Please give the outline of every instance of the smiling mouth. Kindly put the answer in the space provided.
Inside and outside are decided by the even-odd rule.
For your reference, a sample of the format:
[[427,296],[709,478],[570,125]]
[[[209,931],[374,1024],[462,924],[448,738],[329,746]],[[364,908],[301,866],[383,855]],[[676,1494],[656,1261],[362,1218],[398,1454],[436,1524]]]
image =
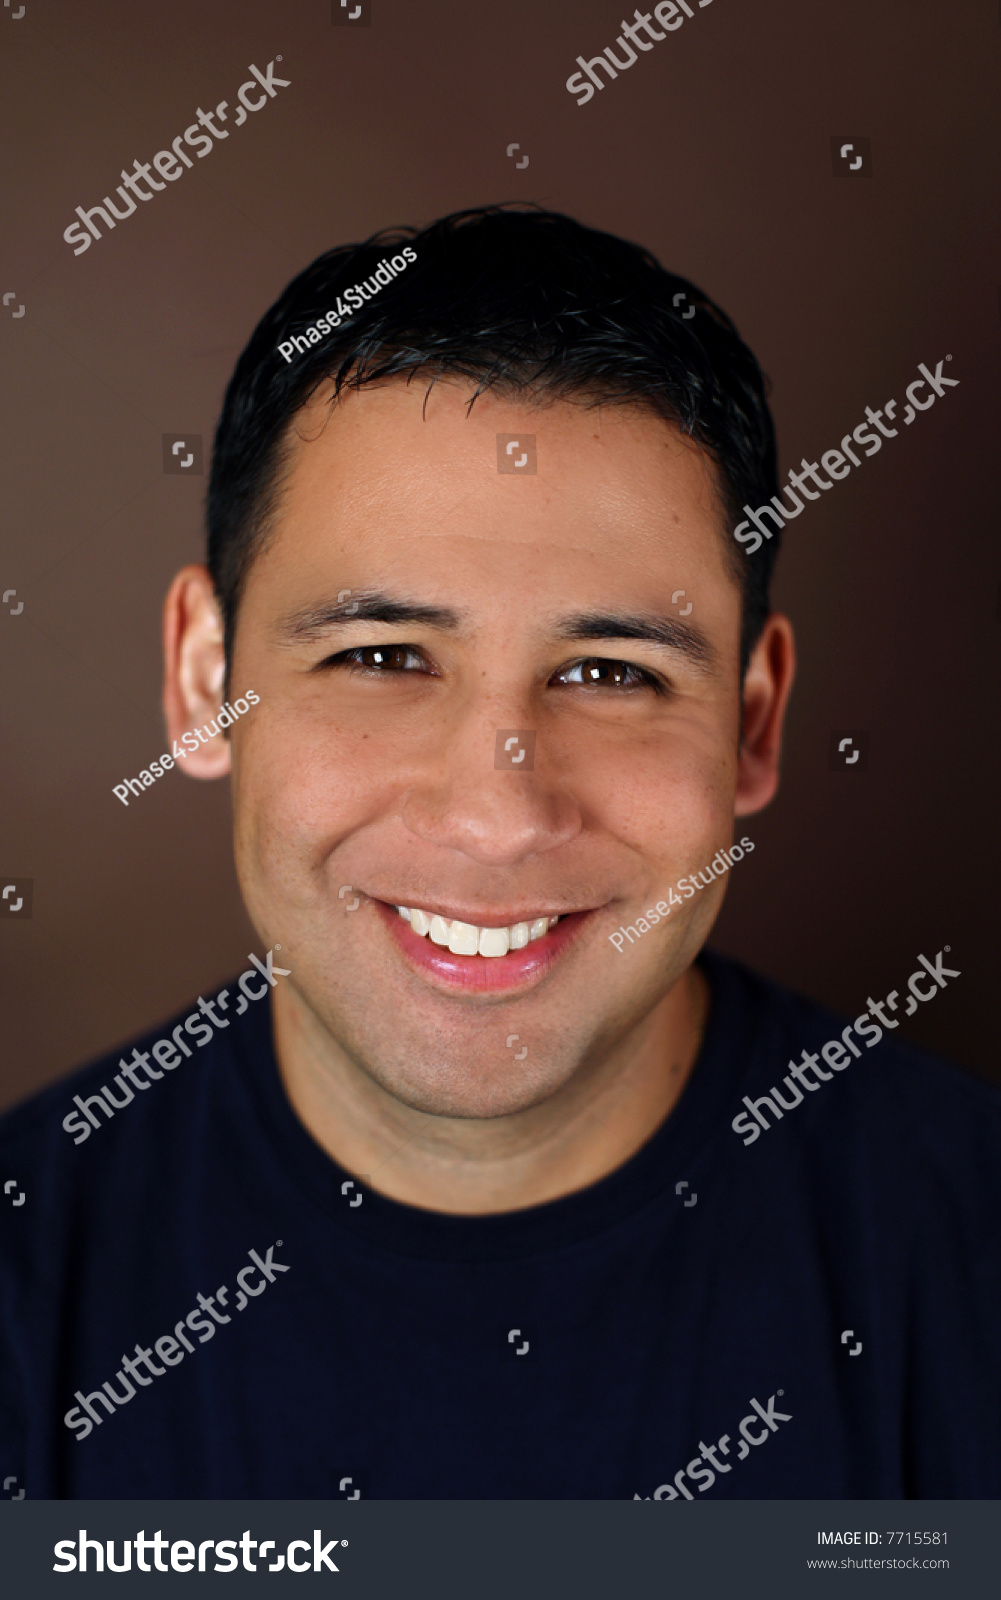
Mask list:
[[413,933],[456,955],[495,958],[506,956],[509,952],[523,950],[530,944],[544,937],[560,920],[559,916],[542,916],[499,927],[487,927],[447,918],[418,909],[395,905],[396,914],[409,925]]

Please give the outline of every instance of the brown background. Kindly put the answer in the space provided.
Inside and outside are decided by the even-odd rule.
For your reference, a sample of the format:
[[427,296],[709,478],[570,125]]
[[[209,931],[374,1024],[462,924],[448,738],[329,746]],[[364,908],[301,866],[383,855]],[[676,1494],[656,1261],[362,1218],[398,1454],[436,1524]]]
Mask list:
[[[22,614],[0,607],[0,874],[34,878],[33,919],[1,919],[3,1103],[17,1099],[220,984],[255,947],[231,867],[227,784],[195,784],[174,770],[125,810],[110,791],[166,747],[159,708],[160,601],[173,570],[200,555],[203,477],[188,481],[162,473],[161,434],[200,431],[208,452],[225,382],[254,322],[291,276],[323,249],[395,223],[421,223],[465,205],[528,197],[644,243],[727,307],[772,378],[782,469],[830,448],[864,416],[949,352],[960,385],[789,527],[775,598],[799,629],[800,661],[781,796],[749,829],[759,848],[734,874],[714,944],[853,1016],[948,943],[961,976],[901,1032],[984,1073],[996,1072],[997,662],[1001,634],[995,481],[999,323],[995,99],[1001,28],[994,0],[715,0],[582,109],[563,87],[576,58],[615,44],[622,8],[612,0],[375,0],[370,28],[331,27],[329,0],[184,0],[166,5],[27,0],[24,19],[0,11],[0,99],[6,108],[0,192],[7,225],[0,274],[27,314],[0,313],[4,484],[0,589],[16,588]],[[137,157],[146,162],[194,119],[278,55],[291,85],[162,193],[77,258],[61,238],[77,207],[96,205]],[[869,730],[868,772],[830,772],[826,755],[832,728]],[[833,178],[829,143],[834,134],[871,139],[872,179]],[[504,152],[514,140],[531,163],[520,173]]]

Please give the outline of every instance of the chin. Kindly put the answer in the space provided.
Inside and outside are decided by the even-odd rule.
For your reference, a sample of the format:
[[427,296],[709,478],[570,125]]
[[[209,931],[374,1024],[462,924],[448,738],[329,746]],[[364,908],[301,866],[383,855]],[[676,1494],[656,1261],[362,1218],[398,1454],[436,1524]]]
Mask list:
[[561,1087],[566,1075],[534,1069],[529,1072],[530,1059],[520,1063],[510,1059],[489,1072],[470,1073],[467,1063],[450,1056],[424,1060],[420,1066],[397,1071],[382,1064],[375,1066],[362,1061],[361,1065],[385,1090],[411,1109],[433,1116],[464,1119],[487,1119],[509,1116],[526,1111],[546,1100]]

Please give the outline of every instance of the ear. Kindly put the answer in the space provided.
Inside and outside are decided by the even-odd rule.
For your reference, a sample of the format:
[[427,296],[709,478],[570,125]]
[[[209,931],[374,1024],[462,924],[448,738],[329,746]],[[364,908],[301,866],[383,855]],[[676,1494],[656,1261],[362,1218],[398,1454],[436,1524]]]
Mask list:
[[[164,606],[164,657],[165,661],[163,705],[172,752],[175,746],[183,752],[176,765],[195,778],[217,778],[230,771],[230,744],[223,731],[214,733],[206,726],[216,720],[222,705],[225,665],[222,619],[208,570],[202,565],[182,568],[171,584]],[[208,737],[199,738],[196,729]]]
[[785,712],[795,672],[795,649],[792,626],[786,617],[774,613],[767,620],[749,661],[742,697],[741,736],[734,807],[735,817],[753,814],[764,808],[776,793],[779,780],[779,761]]

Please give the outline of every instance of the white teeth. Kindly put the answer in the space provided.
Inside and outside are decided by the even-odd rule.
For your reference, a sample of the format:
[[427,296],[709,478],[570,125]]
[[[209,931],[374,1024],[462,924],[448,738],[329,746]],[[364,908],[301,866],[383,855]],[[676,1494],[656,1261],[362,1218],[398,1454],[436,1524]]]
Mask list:
[[539,917],[530,922],[522,921],[507,927],[480,927],[456,919],[451,920],[416,909],[396,906],[397,913],[421,937],[429,936],[436,945],[449,948],[451,953],[495,958],[507,954],[509,950],[519,950],[545,935],[559,920],[559,916]]
[[483,928],[479,930],[478,939],[478,952],[481,957],[499,957],[507,954],[510,946],[509,930],[505,927],[500,928]]
[[479,929],[475,926],[456,919],[451,922],[451,926],[448,938],[448,947],[452,953],[467,955],[477,955],[478,947]]

